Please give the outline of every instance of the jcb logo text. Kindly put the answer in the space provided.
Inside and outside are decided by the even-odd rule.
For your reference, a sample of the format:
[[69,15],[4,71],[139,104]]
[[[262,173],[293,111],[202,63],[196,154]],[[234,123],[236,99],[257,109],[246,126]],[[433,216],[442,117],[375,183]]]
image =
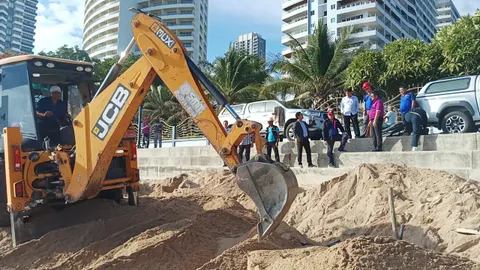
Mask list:
[[129,89],[121,85],[119,85],[111,98],[93,129],[92,132],[96,137],[103,141],[108,134],[112,126],[120,113],[121,109],[123,108],[131,93]]

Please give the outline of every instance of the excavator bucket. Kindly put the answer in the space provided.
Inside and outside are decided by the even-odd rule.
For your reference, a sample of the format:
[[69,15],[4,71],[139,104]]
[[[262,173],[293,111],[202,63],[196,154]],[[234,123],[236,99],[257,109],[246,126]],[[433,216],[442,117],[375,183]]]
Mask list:
[[260,240],[266,237],[277,228],[290,208],[298,192],[298,182],[293,172],[285,165],[281,163],[273,163],[269,161],[262,155],[257,155],[250,161],[238,166],[236,173],[239,187],[252,199],[256,206],[260,216],[260,220],[257,226],[258,235]]

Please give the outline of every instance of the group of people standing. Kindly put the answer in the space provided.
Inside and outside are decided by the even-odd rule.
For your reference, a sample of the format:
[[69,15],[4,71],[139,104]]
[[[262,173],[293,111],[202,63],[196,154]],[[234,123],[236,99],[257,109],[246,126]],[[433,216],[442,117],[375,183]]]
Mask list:
[[[397,123],[397,116],[394,111],[393,106],[389,105],[386,114],[383,101],[379,92],[374,90],[369,82],[364,82],[361,89],[364,91],[363,104],[363,134],[360,134],[358,115],[360,104],[358,98],[352,95],[352,91],[349,89],[345,90],[345,97],[341,99],[340,110],[343,116],[343,121],[345,125],[346,136],[352,139],[352,134],[349,125],[353,124],[355,137],[359,138],[372,137],[373,145],[373,152],[383,151],[382,140],[383,129],[391,127]],[[426,112],[416,103],[414,94],[407,91],[407,87],[399,86],[400,100],[400,107],[401,121],[404,125],[405,135],[412,135],[412,151],[418,151],[418,143],[420,135],[427,135],[427,119]],[[339,151],[344,151],[344,145],[341,144]],[[330,154],[331,149],[329,148],[329,157],[334,155]],[[329,161],[333,163],[333,158]]]
[[[148,121],[148,117],[144,117],[143,121],[141,125],[142,143],[142,147],[145,148],[149,148],[150,139],[151,133],[151,127]],[[161,148],[162,146],[162,137],[163,127],[164,125],[162,121],[158,121],[160,122],[154,124],[153,126],[154,136],[154,148],[158,148],[157,147]]]

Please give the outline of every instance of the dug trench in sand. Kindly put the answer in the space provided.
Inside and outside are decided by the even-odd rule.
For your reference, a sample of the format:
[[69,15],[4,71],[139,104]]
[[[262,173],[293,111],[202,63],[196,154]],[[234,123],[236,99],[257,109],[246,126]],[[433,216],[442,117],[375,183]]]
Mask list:
[[[469,182],[446,173],[428,170],[420,170],[393,165],[362,165],[349,173],[299,194],[285,221],[267,241],[260,243],[251,234],[257,219],[253,204],[236,185],[234,176],[228,173],[204,173],[190,176],[184,175],[151,184],[144,182],[140,206],[135,208],[103,200],[93,200],[74,205],[62,211],[54,211],[36,220],[44,234],[41,238],[25,243],[13,250],[7,245],[8,233],[0,233],[0,269],[112,269],[246,269],[256,269],[480,269],[474,261],[478,261],[479,237],[459,235],[453,231],[458,227],[473,227],[480,220],[480,190],[476,182]],[[391,236],[386,192],[390,186],[394,186],[397,220],[406,225],[403,242],[375,235]],[[330,248],[314,245],[323,245],[339,239],[340,243]],[[52,226],[52,220],[60,226]]]

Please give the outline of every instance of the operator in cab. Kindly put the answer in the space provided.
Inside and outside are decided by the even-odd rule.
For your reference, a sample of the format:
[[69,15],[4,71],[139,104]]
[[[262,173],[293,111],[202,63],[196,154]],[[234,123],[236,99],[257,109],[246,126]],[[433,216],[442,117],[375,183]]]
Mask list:
[[54,85],[50,87],[51,96],[49,97],[42,98],[37,104],[36,114],[38,118],[39,124],[39,131],[42,141],[48,136],[53,143],[58,143],[60,139],[60,130],[61,124],[65,123],[68,119],[67,108],[67,104],[60,99],[61,95],[61,87]]

